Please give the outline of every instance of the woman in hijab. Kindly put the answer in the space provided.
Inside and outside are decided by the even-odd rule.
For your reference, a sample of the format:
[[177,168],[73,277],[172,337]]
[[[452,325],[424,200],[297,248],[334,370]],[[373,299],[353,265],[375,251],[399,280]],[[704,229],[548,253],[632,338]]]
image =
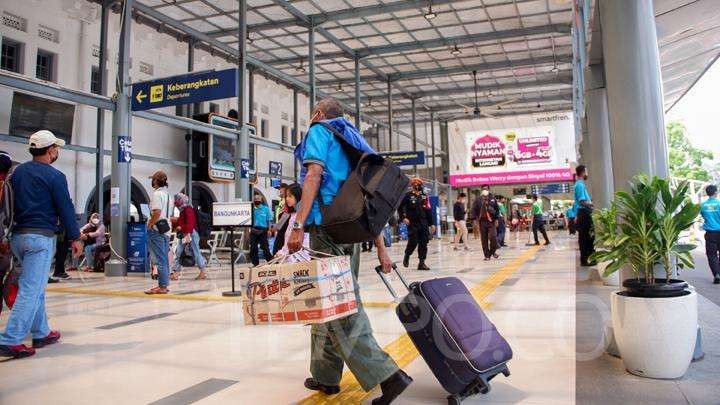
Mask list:
[[201,270],[195,280],[201,280],[206,279],[205,269],[206,262],[200,251],[199,243],[200,239],[197,229],[197,219],[195,213],[188,196],[182,193],[179,193],[174,196],[174,204],[178,209],[180,213],[178,218],[173,220],[175,227],[180,233],[181,241],[177,246],[174,256],[172,273],[169,279],[174,280],[178,280],[182,269],[180,258],[187,245],[191,249],[196,266]]

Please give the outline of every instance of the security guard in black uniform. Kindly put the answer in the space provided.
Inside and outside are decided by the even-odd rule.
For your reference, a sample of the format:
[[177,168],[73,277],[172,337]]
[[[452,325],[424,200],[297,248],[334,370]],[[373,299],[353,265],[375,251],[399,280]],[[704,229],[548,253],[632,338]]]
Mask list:
[[413,178],[411,181],[411,190],[407,193],[398,210],[400,217],[408,227],[408,234],[409,238],[403,261],[403,266],[407,268],[409,265],[409,259],[417,246],[419,262],[417,270],[430,270],[425,261],[427,254],[427,246],[431,236],[435,231],[435,226],[433,225],[432,214],[429,198],[424,192],[423,181],[419,178]]

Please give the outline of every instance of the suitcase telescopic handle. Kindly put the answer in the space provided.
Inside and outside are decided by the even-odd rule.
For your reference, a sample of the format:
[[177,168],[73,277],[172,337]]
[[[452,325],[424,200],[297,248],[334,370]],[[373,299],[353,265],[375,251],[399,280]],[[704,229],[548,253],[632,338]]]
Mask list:
[[[374,267],[377,273],[394,299],[397,300],[398,297],[395,291],[387,279],[385,275],[382,270],[382,266],[381,265]],[[409,293],[410,291],[410,287],[402,274],[398,269],[396,264],[394,262],[392,267],[395,272]]]

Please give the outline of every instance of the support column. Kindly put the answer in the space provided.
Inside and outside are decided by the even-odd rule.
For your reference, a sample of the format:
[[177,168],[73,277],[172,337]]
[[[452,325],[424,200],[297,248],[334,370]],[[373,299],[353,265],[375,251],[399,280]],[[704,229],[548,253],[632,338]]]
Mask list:
[[111,153],[111,195],[117,195],[117,201],[111,201],[111,236],[114,250],[110,259],[105,266],[105,276],[127,276],[127,267],[125,260],[127,250],[126,246],[127,224],[130,200],[130,163],[118,161],[120,136],[130,136],[130,130],[131,104],[129,82],[130,50],[131,12],[135,0],[126,0],[124,5],[126,12],[121,14],[119,44],[119,50],[116,98],[116,108],[113,114],[113,125]]
[[[302,141],[300,137],[298,109],[298,89],[293,87],[293,146],[298,145]],[[299,179],[298,165],[298,161],[295,157],[293,160],[294,164],[294,176],[296,181],[300,180]]]
[[[192,175],[193,170],[192,166],[193,162],[192,131],[187,130],[185,136],[186,141],[187,159],[188,166],[186,169],[185,193],[188,197],[192,205],[192,182],[193,184]],[[194,69],[194,57],[195,41],[193,37],[188,40],[188,55],[187,66],[188,72],[192,72]],[[195,111],[193,104],[187,104],[185,108],[186,117],[192,118]]]
[[662,176],[668,176],[667,150],[665,136],[663,102],[658,47],[652,0],[637,0],[629,2],[624,0],[603,0],[598,2],[602,29],[607,100],[614,185],[617,190],[627,190],[629,180],[638,173]]
[[448,182],[449,173],[450,169],[449,162],[449,148],[448,125],[448,121],[441,121],[439,125],[440,134],[441,152],[445,153],[441,156],[441,165],[443,173],[443,182],[446,183]]
[[393,144],[392,140],[393,136],[393,119],[392,96],[392,88],[391,83],[388,79],[387,86],[387,100],[388,108],[387,106],[388,116],[388,151],[393,151]]
[[586,91],[585,101],[588,133],[587,139],[583,139],[583,143],[587,142],[592,153],[591,158],[582,161],[587,163],[593,187],[591,195],[596,208],[605,208],[609,206],[613,198],[614,190],[613,165],[612,158],[606,94],[606,88],[599,88]]
[[354,65],[355,69],[354,71],[355,75],[354,80],[355,78],[355,125],[359,132],[361,129],[361,117],[360,86],[360,59],[356,56]]
[[[603,58],[605,69],[608,115],[614,186],[615,190],[628,190],[628,182],[639,173],[668,177],[668,162],[664,123],[663,99],[658,46],[652,0],[603,0],[598,2],[600,21],[603,38]],[[621,269],[621,280],[635,277],[629,269]]]
[[436,168],[436,160],[435,156],[436,152],[435,145],[435,131],[434,114],[432,111],[430,114],[430,122],[431,144],[431,148],[432,170],[432,178],[434,183],[438,182],[437,181]]
[[309,51],[308,55],[309,75],[309,99],[310,109],[311,115],[315,106],[316,98],[317,97],[315,67],[315,28],[311,21],[308,32],[308,41]]
[[[412,150],[417,152],[417,132],[416,123],[417,125],[416,118],[416,99],[412,97],[411,102],[411,124],[412,146]],[[418,175],[417,166],[418,165],[414,165],[413,168],[415,175]]]
[[[97,108],[96,131],[96,146],[97,148],[95,172],[96,176],[96,184],[97,208],[100,219],[104,222],[104,153],[105,109]],[[101,2],[100,35],[99,63],[98,67],[100,79],[100,95],[107,95],[107,46],[109,9],[106,0]]]
[[255,95],[254,68],[249,68],[248,71],[248,122],[254,123],[255,115],[254,111]]
[[249,182],[247,178],[241,178],[241,163],[240,158],[249,158],[249,138],[246,124],[248,116],[247,113],[245,92],[246,86],[246,52],[247,30],[247,21],[246,17],[247,9],[247,0],[238,0],[238,19],[239,23],[238,28],[239,48],[237,72],[237,94],[239,126],[238,124],[239,133],[235,148],[235,198],[245,201],[250,201],[250,197]]

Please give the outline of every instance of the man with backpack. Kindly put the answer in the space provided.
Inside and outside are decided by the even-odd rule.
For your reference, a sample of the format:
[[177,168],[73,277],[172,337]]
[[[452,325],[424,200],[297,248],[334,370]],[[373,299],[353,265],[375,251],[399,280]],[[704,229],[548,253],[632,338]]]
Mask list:
[[[83,250],[83,244],[80,240],[80,233],[75,216],[75,209],[69,195],[67,181],[64,174],[51,166],[58,158],[60,148],[65,145],[64,141],[55,137],[50,131],[42,130],[31,135],[29,142],[29,150],[34,159],[16,167],[11,173],[8,180],[11,187],[11,196],[7,194],[8,188],[4,186],[3,199],[12,198],[12,204],[11,243],[12,251],[19,260],[23,270],[19,279],[19,291],[6,326],[5,332],[0,335],[0,358],[17,358],[32,356],[36,349],[57,342],[61,336],[59,332],[49,329],[45,307],[45,290],[55,247],[55,235],[58,230],[58,218],[65,231],[66,236],[71,242],[73,257],[79,257]],[[32,334],[32,348],[22,344],[28,333]]]
[[[375,153],[354,126],[343,117],[342,105],[334,98],[324,98],[317,103],[312,115],[311,126],[306,136],[295,150],[295,156],[304,164],[299,177],[303,186],[301,203],[295,220],[291,225],[292,232],[288,241],[289,252],[295,252],[301,249],[305,231],[310,233],[310,249],[333,255],[351,255],[351,268],[355,284],[358,312],[344,318],[323,324],[311,325],[311,377],[305,381],[305,387],[330,395],[338,393],[344,363],[348,366],[364,390],[369,391],[379,384],[383,394],[374,400],[372,404],[388,404],[398,397],[411,383],[412,379],[400,369],[392,358],[381,349],[372,334],[371,324],[361,304],[357,280],[360,256],[359,244],[342,245],[335,242],[321,226],[323,217],[320,207],[330,205],[352,170],[350,158],[337,136],[342,136],[345,142],[364,153]],[[381,234],[375,240],[378,256],[383,272],[390,273],[393,265],[384,247]],[[323,125],[328,125],[341,135],[336,135]]]

